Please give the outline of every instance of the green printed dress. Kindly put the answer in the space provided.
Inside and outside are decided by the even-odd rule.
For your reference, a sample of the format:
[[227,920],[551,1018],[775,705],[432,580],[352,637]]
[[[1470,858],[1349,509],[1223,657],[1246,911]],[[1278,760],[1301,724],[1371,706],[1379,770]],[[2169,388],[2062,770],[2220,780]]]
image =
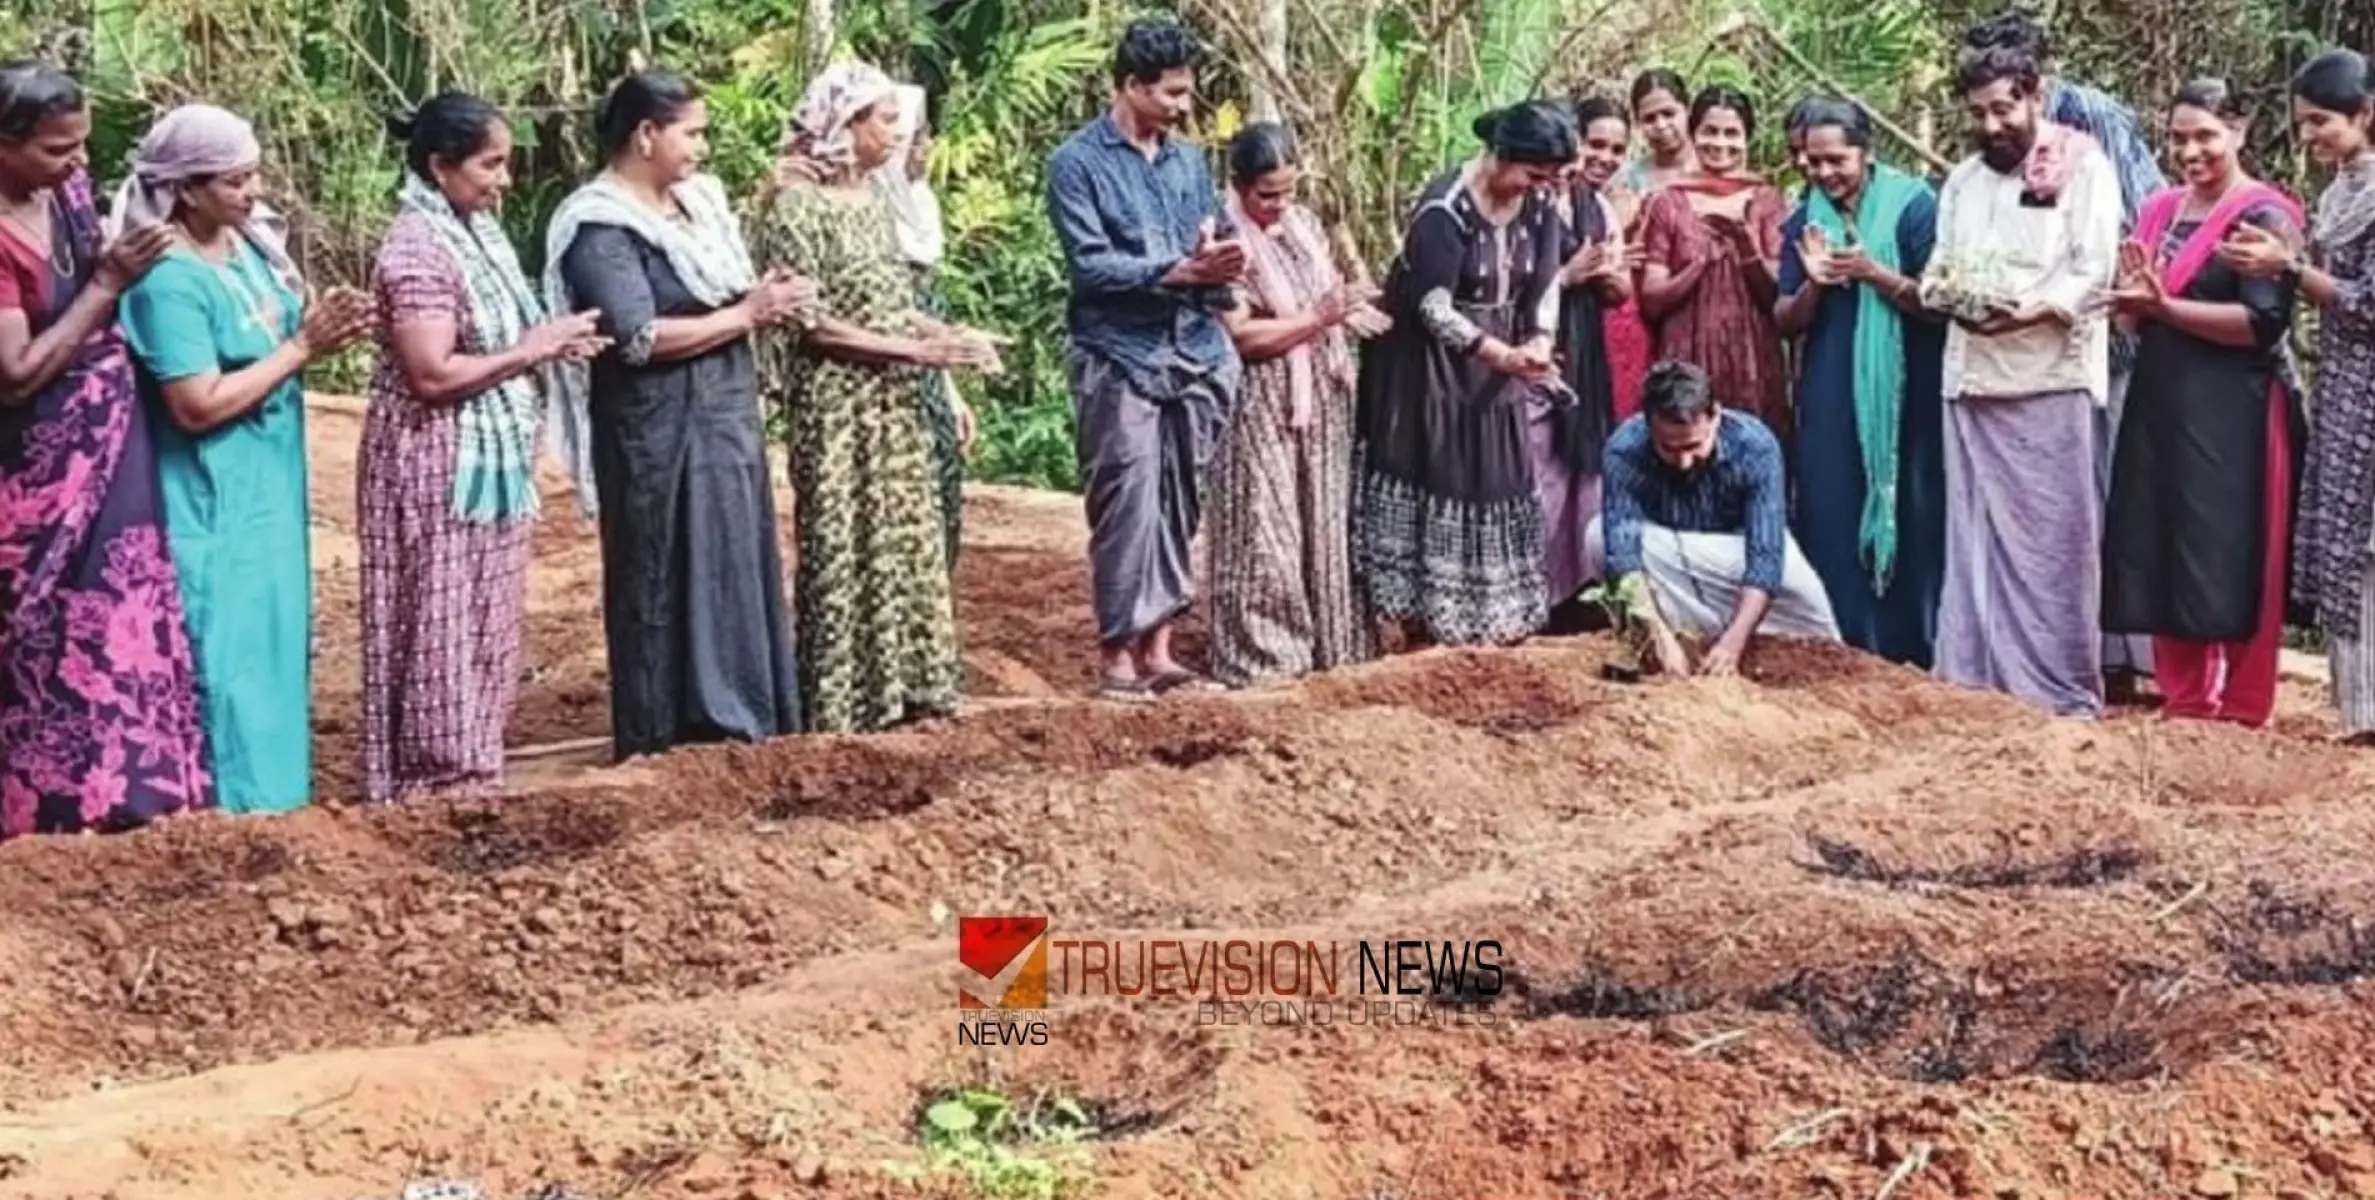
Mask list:
[[[796,577],[798,669],[804,709],[812,732],[867,732],[954,710],[961,672],[932,436],[918,401],[925,372],[911,366],[874,364],[828,357],[813,338],[778,336],[761,340],[765,390],[787,417],[799,543]],[[792,187],[773,198],[755,239],[764,268],[786,267],[819,283],[823,318],[879,334],[906,335],[916,315],[913,281],[897,252],[889,211],[869,194],[851,195],[815,187]]]

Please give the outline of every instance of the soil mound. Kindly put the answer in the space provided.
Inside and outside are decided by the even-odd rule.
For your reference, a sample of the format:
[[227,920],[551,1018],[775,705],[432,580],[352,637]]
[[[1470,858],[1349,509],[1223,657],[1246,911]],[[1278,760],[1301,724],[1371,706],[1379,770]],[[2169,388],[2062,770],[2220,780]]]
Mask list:
[[[2143,713],[2063,723],[1834,648],[1762,645],[1745,679],[1605,683],[1596,638],[1401,656],[1289,687],[1123,708],[1092,701],[1077,501],[977,489],[959,578],[974,709],[897,734],[708,748],[604,770],[597,552],[558,491],[539,541],[520,743],[541,748],[504,800],[380,810],[354,805],[353,414],[316,412],[321,569],[319,768],[330,803],[277,820],[194,817],[129,837],[24,842],[0,848],[1,1194],[30,1200],[398,1197],[407,1181],[466,1177],[504,1200],[563,1184],[588,1197],[1396,1197],[2375,1197],[2375,812],[2364,803],[2375,761],[2330,743],[2314,693],[2294,687],[2274,734],[2163,723]],[[1154,988],[1134,957],[1238,941],[1357,979],[1364,945],[1497,943],[1497,987],[1471,977],[1326,1018],[1287,1000],[1221,1011]],[[957,917],[1042,914],[1058,982],[1046,1008],[975,1015],[993,1045],[960,1038]],[[1068,1172],[1091,1191],[1021,1190]],[[1103,995],[1080,966],[1110,955]]]

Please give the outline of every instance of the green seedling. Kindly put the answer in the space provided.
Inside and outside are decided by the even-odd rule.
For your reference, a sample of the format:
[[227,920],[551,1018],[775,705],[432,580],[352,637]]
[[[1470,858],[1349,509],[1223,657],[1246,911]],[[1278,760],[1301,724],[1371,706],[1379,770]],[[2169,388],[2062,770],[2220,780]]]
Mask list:
[[1602,677],[1621,682],[1639,682],[1648,663],[1654,660],[1654,638],[1664,623],[1643,574],[1634,571],[1611,583],[1607,581],[1596,582],[1582,593],[1583,600],[1599,604],[1608,616],[1618,645],[1616,655],[1602,665]]
[[1045,1092],[1019,1108],[1003,1092],[987,1089],[956,1090],[926,1107],[918,1131],[927,1155],[923,1168],[892,1167],[912,1180],[934,1174],[953,1174],[965,1180],[980,1200],[1074,1200],[1088,1189],[1090,1157],[1084,1145],[1100,1132],[1094,1120],[1077,1099]]

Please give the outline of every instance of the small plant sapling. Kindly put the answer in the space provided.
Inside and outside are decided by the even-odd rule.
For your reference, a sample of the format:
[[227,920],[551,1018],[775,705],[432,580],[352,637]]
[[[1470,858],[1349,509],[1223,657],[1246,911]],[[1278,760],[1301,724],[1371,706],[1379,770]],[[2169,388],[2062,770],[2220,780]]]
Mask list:
[[1597,581],[1582,593],[1583,600],[1598,603],[1607,614],[1618,645],[1616,655],[1602,665],[1603,678],[1621,682],[1638,682],[1657,661],[1655,640],[1666,627],[1644,575],[1636,570],[1613,582]]
[[925,1107],[919,1132],[928,1160],[921,1170],[886,1163],[892,1172],[916,1182],[931,1174],[952,1174],[965,1179],[980,1200],[1068,1200],[1083,1193],[1089,1180],[1089,1161],[1084,1144],[1099,1135],[1095,1121],[1077,1099],[1048,1092],[1019,1109],[1002,1091],[974,1087],[952,1091]]

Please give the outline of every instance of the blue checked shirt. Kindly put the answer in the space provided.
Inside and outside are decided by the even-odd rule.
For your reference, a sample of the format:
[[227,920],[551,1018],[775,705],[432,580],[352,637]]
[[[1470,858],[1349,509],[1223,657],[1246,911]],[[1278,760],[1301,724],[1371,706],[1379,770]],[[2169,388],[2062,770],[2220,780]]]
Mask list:
[[1746,567],[1740,585],[1777,593],[1783,578],[1786,549],[1786,503],[1782,455],[1778,439],[1754,416],[1724,409],[1712,459],[1686,475],[1658,458],[1643,414],[1631,417],[1612,433],[1603,454],[1605,508],[1603,524],[1607,576],[1611,581],[1643,568],[1643,525],[1653,524],[1676,531],[1743,535]]
[[1053,152],[1048,165],[1048,203],[1051,220],[1065,257],[1070,288],[1068,321],[1074,349],[1110,361],[1143,396],[1170,396],[1173,365],[1204,373],[1219,371],[1235,360],[1235,348],[1217,314],[1235,305],[1227,287],[1174,288],[1159,282],[1173,266],[1193,253],[1202,223],[1209,218],[1221,238],[1233,231],[1202,154],[1191,143],[1166,135],[1152,159],[1129,141],[1109,112],[1077,131]]
[[[2132,232],[2138,210],[2148,197],[2168,186],[2150,143],[2134,113],[2110,95],[2090,87],[2057,79],[2048,82],[2045,110],[2050,121],[2092,135],[2115,167],[2121,190],[2124,213],[2122,237]],[[2114,376],[2132,371],[2137,348],[2133,339],[2115,331],[2110,339],[2111,369]]]

